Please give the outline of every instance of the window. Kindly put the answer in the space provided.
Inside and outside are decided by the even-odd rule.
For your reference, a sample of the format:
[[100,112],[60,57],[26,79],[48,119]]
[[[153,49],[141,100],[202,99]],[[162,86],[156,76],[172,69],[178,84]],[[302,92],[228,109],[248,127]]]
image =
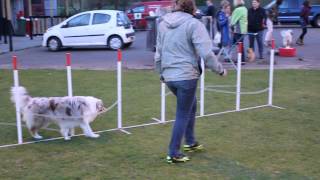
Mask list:
[[83,26],[89,25],[90,18],[90,14],[84,14],[79,16],[78,16],[74,18],[69,21],[68,22],[68,27],[72,27]]
[[131,23],[129,19],[126,14],[125,14],[122,12],[118,13],[117,14],[117,25],[119,26],[123,26],[130,25]]
[[94,15],[92,24],[101,24],[108,23],[111,17],[110,15],[98,13],[95,13]]
[[145,10],[145,6],[139,6],[137,7],[136,7],[132,9],[132,13],[143,13]]

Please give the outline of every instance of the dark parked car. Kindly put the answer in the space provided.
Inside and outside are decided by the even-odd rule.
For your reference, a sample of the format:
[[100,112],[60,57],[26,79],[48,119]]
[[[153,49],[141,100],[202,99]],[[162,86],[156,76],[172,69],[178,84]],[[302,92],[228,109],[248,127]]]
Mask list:
[[[283,0],[282,4],[279,6],[278,17],[278,21],[281,23],[299,23],[300,21],[300,14],[302,6],[304,0]],[[320,0],[312,0],[314,1],[310,1],[312,9],[311,8],[311,13],[309,17],[312,26],[316,27],[320,27]],[[266,6],[265,7],[266,10],[271,10],[275,5],[276,1],[274,0]]]

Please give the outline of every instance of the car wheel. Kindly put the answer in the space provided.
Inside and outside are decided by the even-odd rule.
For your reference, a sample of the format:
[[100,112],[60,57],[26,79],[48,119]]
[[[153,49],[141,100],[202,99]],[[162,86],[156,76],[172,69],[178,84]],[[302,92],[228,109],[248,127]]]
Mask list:
[[51,39],[50,37],[47,43],[47,46],[50,51],[57,51],[61,49],[62,45],[62,44],[59,38],[55,37],[51,37]]
[[316,27],[318,27],[319,29],[320,25],[320,15],[316,16],[316,17],[313,22],[313,26]]
[[111,36],[108,41],[108,47],[112,49],[113,50],[115,50],[123,48],[124,44],[122,38],[118,36]]
[[124,44],[125,49],[126,48],[129,48],[133,43],[132,42]]

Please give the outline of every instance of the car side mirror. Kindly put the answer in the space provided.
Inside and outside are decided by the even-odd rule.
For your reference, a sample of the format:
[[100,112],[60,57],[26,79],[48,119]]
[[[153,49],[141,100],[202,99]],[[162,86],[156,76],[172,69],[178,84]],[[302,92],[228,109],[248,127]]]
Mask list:
[[68,23],[64,23],[61,27],[62,28],[68,28]]

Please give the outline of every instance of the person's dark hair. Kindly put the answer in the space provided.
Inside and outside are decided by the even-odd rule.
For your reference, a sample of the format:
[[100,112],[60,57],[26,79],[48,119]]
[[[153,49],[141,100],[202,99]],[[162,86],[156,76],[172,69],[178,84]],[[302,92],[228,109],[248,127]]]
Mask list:
[[191,14],[191,15],[195,15],[194,14],[196,10],[196,6],[194,0],[177,0],[175,1],[176,3],[177,8],[176,11],[180,11]]
[[305,0],[303,3],[304,6],[309,7],[310,5],[310,4],[309,0]]

